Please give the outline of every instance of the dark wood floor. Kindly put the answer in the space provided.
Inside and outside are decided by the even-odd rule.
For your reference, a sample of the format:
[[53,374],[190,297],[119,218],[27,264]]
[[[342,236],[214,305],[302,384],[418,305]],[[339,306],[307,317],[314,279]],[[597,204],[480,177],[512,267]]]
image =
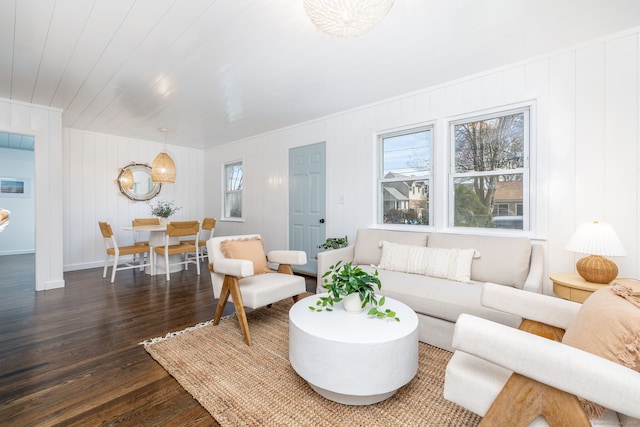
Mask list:
[[[134,270],[118,271],[115,285],[102,278],[102,268],[65,273],[66,288],[35,293],[34,255],[0,256],[0,426],[80,426],[119,425],[216,426],[215,420],[154,361],[138,342],[188,327],[212,318],[217,301],[213,299],[209,274],[204,270],[202,276],[197,276],[194,269],[172,274],[170,283],[161,276],[152,277]],[[311,291],[315,290],[315,278],[307,277],[307,287]]]

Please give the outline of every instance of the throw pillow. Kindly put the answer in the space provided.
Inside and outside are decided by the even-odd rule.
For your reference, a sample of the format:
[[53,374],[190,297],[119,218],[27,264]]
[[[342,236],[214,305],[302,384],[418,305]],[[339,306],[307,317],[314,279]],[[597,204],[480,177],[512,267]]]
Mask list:
[[394,243],[386,241],[382,241],[378,244],[382,249],[380,261],[377,267],[378,268],[386,270],[404,272],[408,272],[408,259],[411,246]]
[[265,253],[263,243],[260,237],[253,237],[244,239],[228,240],[222,241],[220,244],[221,251],[226,258],[241,259],[252,261],[255,275],[267,273],[272,271],[269,267]]
[[[613,282],[611,286],[604,287],[593,293],[583,304],[573,321],[567,329],[563,338],[563,343],[599,356],[640,372],[640,298],[634,297],[630,288],[618,283]],[[589,418],[602,417],[607,410],[600,405],[580,399],[582,405]]]
[[473,249],[459,249],[433,248],[409,245],[404,245],[385,241],[381,241],[382,253],[378,268],[386,270],[417,274],[427,275],[466,283],[470,283],[470,274],[472,261],[478,252]]
[[444,248],[426,248],[429,252],[428,260],[426,265],[425,274],[434,277],[444,278],[465,283],[470,283],[471,266],[474,257],[476,257],[476,251],[473,249],[464,249],[454,248],[450,249]]

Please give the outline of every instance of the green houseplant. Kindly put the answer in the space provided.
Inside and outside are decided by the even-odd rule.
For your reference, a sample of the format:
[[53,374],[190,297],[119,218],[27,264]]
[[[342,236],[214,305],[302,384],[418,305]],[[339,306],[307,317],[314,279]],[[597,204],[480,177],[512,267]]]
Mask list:
[[337,238],[331,237],[326,239],[326,241],[322,244],[318,246],[318,248],[327,249],[335,249],[342,248],[348,246],[348,238],[346,235],[345,237]]
[[353,266],[351,262],[342,265],[342,261],[338,261],[335,265],[330,266],[328,271],[323,276],[324,286],[328,292],[328,296],[323,296],[316,302],[316,306],[308,306],[312,311],[331,311],[334,304],[352,296],[359,298],[361,311],[370,303],[371,307],[367,313],[369,315],[381,318],[391,318],[397,321],[400,320],[394,311],[387,309],[383,311],[378,308],[385,304],[385,298],[383,295],[379,300],[375,294],[376,287],[381,290],[381,283],[378,277],[378,271],[376,270],[373,275],[366,272],[358,266]]
[[175,206],[173,201],[169,202],[165,201],[158,201],[155,206],[152,203],[150,206],[152,215],[155,216],[166,219],[182,208]]

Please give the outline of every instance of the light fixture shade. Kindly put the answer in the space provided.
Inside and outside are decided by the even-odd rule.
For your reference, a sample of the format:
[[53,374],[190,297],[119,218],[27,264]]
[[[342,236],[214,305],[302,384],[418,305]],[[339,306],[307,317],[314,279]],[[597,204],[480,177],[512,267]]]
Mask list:
[[304,0],[304,8],[311,21],[320,30],[330,35],[345,38],[357,37],[367,32],[376,26],[387,15],[395,0]]
[[161,152],[154,160],[152,164],[152,172],[151,170],[152,181],[158,183],[174,183],[176,175],[176,169],[175,164],[171,157],[165,152]]
[[131,169],[126,169],[122,174],[119,179],[122,187],[129,190],[133,189],[134,185],[134,178]]
[[594,223],[585,223],[580,225],[565,247],[567,250],[583,254],[605,256],[625,256],[626,252],[612,226],[606,223],[592,222]]

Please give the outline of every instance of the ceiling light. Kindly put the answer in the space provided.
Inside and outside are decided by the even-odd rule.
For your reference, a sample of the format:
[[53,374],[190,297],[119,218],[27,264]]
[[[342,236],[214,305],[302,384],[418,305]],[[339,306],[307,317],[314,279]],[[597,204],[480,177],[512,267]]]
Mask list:
[[[176,169],[174,160],[164,151],[157,155],[152,164],[152,170],[151,175],[153,183],[175,183]],[[160,130],[165,136],[165,146],[162,150],[166,150],[166,136],[167,128],[161,128]]]
[[394,0],[304,0],[304,8],[311,21],[320,30],[330,35],[345,38],[357,37],[367,32],[376,26],[387,14],[394,3]]

